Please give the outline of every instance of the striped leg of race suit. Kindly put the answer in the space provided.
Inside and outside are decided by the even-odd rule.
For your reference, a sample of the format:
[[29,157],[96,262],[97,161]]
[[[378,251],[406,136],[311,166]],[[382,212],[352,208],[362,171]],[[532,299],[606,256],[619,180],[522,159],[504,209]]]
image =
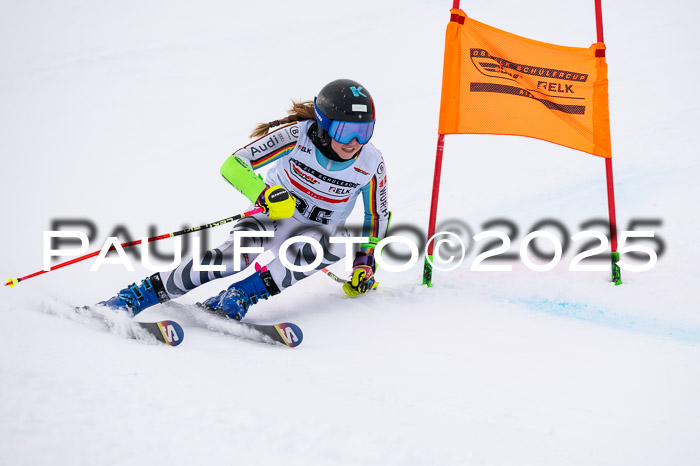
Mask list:
[[[254,263],[263,254],[256,252],[239,254],[241,271],[234,270],[234,232],[274,232],[274,237],[249,237],[241,238],[241,247],[261,247],[265,252],[265,256],[260,259],[272,258],[266,265],[279,289],[284,289],[345,257],[346,245],[342,243],[330,243],[329,237],[350,236],[343,224],[317,226],[304,224],[293,218],[272,221],[263,213],[237,221],[234,226],[227,240],[223,244],[200,255],[203,265],[225,265],[225,271],[195,271],[192,256],[183,259],[178,267],[170,271],[160,273],[162,281],[170,298],[176,298],[183,295],[201,285],[215,279],[229,277],[238,273]],[[323,251],[323,258],[320,264],[309,272],[298,272],[287,269],[278,257],[281,244],[292,236],[305,236],[315,239],[321,244]],[[312,245],[306,242],[297,242],[287,248],[286,255],[289,263],[299,266],[310,265],[316,258],[316,253]]]

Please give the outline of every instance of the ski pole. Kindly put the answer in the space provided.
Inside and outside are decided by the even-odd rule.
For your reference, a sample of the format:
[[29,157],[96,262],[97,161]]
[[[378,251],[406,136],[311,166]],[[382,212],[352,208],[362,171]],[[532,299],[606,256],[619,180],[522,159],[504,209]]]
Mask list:
[[[265,211],[262,207],[258,208],[230,217],[211,223],[178,231],[148,238],[147,237],[146,242],[150,242],[187,234],[194,232],[219,226],[243,218]],[[48,270],[42,270],[20,278],[9,278],[5,286],[14,287],[17,283],[72,264],[97,256],[102,251],[100,250],[70,260],[53,266]],[[123,248],[135,245],[141,244],[144,240],[129,241],[120,245]],[[108,251],[115,250],[114,245]]]
[[[344,284],[349,282],[349,280],[345,280],[336,275],[332,272],[326,268],[322,268],[322,272],[331,279],[340,284],[344,285]],[[374,291],[377,288],[373,288]]]
[[341,284],[345,284],[347,281],[339,277],[332,272],[326,268],[323,268],[322,271],[324,273],[330,278],[335,281]]

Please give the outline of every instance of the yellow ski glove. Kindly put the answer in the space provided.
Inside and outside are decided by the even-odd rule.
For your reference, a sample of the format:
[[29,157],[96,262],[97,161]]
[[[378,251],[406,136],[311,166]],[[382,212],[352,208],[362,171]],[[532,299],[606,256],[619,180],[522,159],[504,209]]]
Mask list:
[[343,285],[343,290],[348,296],[355,297],[372,290],[379,286],[374,277],[374,273],[376,266],[374,256],[370,254],[357,253],[353,266],[353,272],[350,280]]
[[270,187],[266,187],[261,193],[256,201],[256,205],[263,208],[271,220],[277,220],[291,217],[294,213],[296,206],[296,199],[285,189],[281,185],[277,185]]

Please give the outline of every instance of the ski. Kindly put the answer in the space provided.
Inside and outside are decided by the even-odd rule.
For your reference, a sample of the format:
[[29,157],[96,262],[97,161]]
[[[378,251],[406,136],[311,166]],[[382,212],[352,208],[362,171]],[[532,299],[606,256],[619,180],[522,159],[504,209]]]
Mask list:
[[[241,337],[258,341],[265,341],[252,338],[255,334],[262,336],[267,337],[276,343],[280,343],[292,348],[300,345],[303,339],[303,334],[300,328],[295,324],[287,322],[274,324],[258,324],[239,321],[218,314],[200,303],[194,305],[200,312],[204,312],[228,324],[229,323],[234,326],[241,327],[248,330],[249,332],[238,333],[234,334]],[[250,335],[251,331],[254,334]]]
[[244,322],[228,318],[217,313],[199,303],[186,305],[170,301],[164,305],[173,309],[185,312],[199,324],[211,330],[216,331],[242,339],[271,344],[281,344],[291,348],[299,346],[303,340],[303,333],[298,325],[288,322],[269,324],[263,324]]
[[184,332],[181,326],[177,322],[169,320],[163,320],[165,321],[149,322],[133,322],[138,326],[144,329],[152,335],[159,341],[171,346],[178,346],[184,338]]
[[274,341],[285,345],[292,348],[298,346],[303,341],[303,334],[300,328],[296,325],[288,322],[275,324],[254,324],[232,320],[239,325],[244,326],[270,338]]
[[170,320],[147,322],[130,321],[126,324],[132,328],[127,331],[116,332],[114,329],[117,325],[115,321],[104,314],[89,306],[74,307],[74,309],[79,315],[96,319],[105,325],[107,330],[111,333],[121,334],[133,339],[145,339],[135,331],[136,328],[144,330],[158,341],[166,344],[170,346],[177,346],[184,340],[184,330],[177,322]]

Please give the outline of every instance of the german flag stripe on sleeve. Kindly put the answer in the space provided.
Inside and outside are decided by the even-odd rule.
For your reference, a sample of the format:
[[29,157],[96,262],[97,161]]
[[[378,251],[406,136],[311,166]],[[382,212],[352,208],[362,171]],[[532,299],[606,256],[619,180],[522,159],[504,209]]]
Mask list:
[[292,142],[284,146],[272,153],[260,159],[251,162],[253,168],[256,169],[264,166],[282,157],[290,152],[295,148],[296,142]]
[[371,215],[371,219],[369,227],[369,236],[375,237],[379,236],[379,213],[377,209],[377,196],[378,192],[377,190],[378,186],[377,177],[373,176],[370,182],[369,196],[369,206]]

